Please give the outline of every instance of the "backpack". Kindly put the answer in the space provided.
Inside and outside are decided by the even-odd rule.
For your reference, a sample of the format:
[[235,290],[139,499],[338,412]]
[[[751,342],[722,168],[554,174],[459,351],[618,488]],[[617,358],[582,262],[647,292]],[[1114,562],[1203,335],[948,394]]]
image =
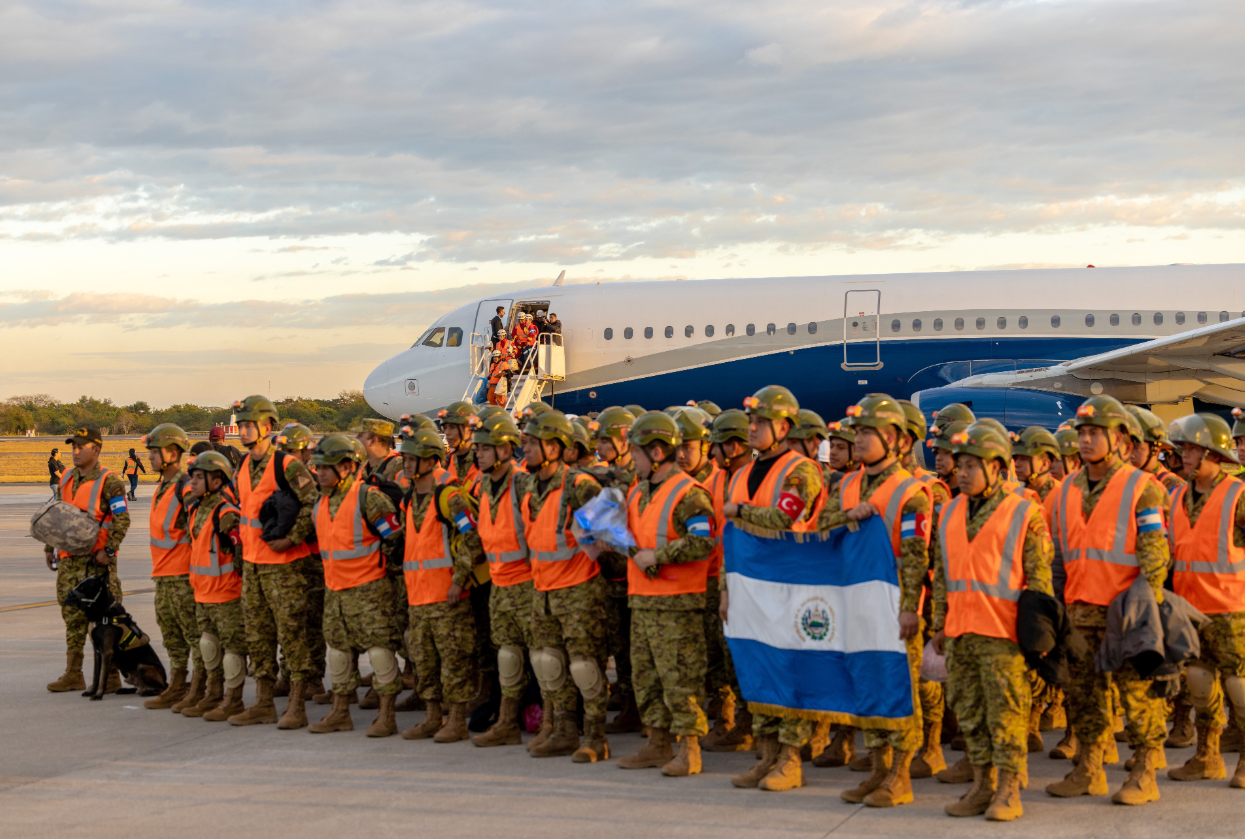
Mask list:
[[274,453],[274,475],[278,488],[263,503],[258,515],[262,530],[261,538],[268,542],[287,537],[294,525],[303,503],[293,491],[284,473],[287,454],[277,449]]
[[[364,479],[364,488],[361,493],[366,492],[367,488],[374,487],[380,490],[392,502],[397,513],[401,518],[404,500],[409,496],[398,483],[384,478],[379,474],[373,474]],[[399,564],[405,552],[405,534],[403,530],[398,530],[398,535],[390,540],[391,550],[391,556],[397,557]],[[377,538],[382,538],[380,532],[368,518],[363,516],[364,523],[368,530]],[[382,554],[382,565],[386,562]],[[363,503],[361,497],[359,503]]]

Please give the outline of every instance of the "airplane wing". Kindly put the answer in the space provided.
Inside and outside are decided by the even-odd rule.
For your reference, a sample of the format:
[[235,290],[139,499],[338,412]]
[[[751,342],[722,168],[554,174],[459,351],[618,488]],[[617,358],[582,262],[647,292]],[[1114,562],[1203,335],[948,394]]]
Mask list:
[[1192,396],[1207,402],[1245,408],[1245,317],[1108,352],[1061,363],[1050,367],[976,375],[951,384],[960,387],[1018,388],[1082,396],[1106,393],[1129,403],[1176,403]]

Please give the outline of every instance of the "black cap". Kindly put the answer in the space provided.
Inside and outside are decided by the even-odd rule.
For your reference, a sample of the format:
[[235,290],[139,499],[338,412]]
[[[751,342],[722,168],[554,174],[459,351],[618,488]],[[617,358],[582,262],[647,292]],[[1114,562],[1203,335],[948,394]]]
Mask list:
[[98,428],[86,426],[76,428],[72,437],[67,438],[65,442],[72,445],[76,444],[79,445],[90,443],[94,443],[102,447],[102,437]]

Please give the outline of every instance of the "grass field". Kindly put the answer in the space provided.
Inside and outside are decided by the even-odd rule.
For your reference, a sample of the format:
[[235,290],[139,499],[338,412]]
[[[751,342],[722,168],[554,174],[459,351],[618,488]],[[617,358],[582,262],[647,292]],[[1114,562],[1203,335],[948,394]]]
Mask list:
[[[64,443],[65,437],[38,437],[34,438],[13,437],[0,439],[0,483],[48,483],[47,459],[52,448],[60,448],[58,458],[68,469],[73,467],[71,448]],[[148,473],[139,473],[139,483],[155,482],[156,478],[150,471],[150,466],[146,458],[147,452],[141,447],[141,435],[128,436],[107,436],[104,440],[104,448],[101,459],[104,466],[120,474],[129,449],[135,449]],[[206,438],[206,435],[190,435],[192,443]],[[238,445],[237,440],[229,440],[231,444]]]

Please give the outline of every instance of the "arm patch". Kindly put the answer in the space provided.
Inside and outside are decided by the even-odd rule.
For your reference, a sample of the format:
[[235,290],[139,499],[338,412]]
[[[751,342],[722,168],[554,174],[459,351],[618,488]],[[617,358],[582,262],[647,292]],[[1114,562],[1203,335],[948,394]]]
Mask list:
[[687,520],[686,525],[688,535],[710,537],[712,536],[712,524],[709,518],[704,516],[698,516]]
[[1164,530],[1164,524],[1163,520],[1162,509],[1158,507],[1151,507],[1138,512],[1136,516],[1137,530],[1139,534],[1160,531]]
[[111,514],[115,516],[128,511],[127,505],[124,495],[122,495],[109,499],[108,503]]
[[806,507],[804,500],[797,494],[789,492],[783,492],[780,496],[776,505],[777,509],[787,514],[791,518],[793,522],[799,521]]
[[901,539],[912,538],[927,538],[929,531],[929,517],[923,513],[912,513],[901,516]]

